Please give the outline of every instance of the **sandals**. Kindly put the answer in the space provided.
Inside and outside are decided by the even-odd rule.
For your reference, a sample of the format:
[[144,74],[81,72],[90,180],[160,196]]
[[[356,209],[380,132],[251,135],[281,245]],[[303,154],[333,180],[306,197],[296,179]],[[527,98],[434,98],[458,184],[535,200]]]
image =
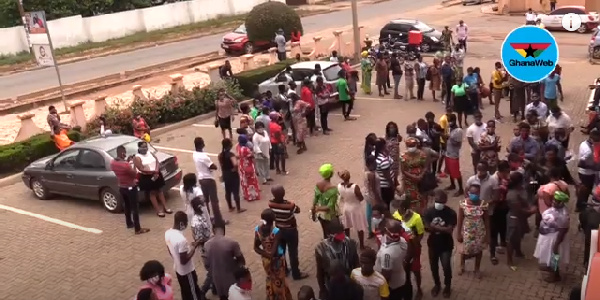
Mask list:
[[157,212],[159,213],[156,213],[158,217],[163,218],[165,217],[165,213],[161,212]]
[[142,234],[146,233],[150,231],[150,229],[146,228],[140,228],[140,230],[136,231],[135,232],[136,235]]
[[167,214],[171,214],[174,212],[170,209],[165,209],[165,213]]

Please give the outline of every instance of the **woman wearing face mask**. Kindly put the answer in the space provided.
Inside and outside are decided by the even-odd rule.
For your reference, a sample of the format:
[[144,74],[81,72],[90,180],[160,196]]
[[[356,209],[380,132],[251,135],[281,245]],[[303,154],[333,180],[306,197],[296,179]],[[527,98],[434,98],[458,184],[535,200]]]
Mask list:
[[337,174],[343,181],[342,183],[338,184],[339,202],[341,218],[340,218],[345,228],[346,235],[349,237],[351,228],[357,231],[360,249],[364,249],[364,234],[368,229],[365,208],[363,203],[364,197],[359,186],[356,184],[350,182],[350,173],[346,170]]
[[324,239],[330,235],[329,228],[329,223],[333,220],[338,220],[338,213],[337,209],[338,205],[338,189],[331,182],[334,172],[333,166],[330,164],[324,164],[319,169],[319,173],[323,179],[318,182],[315,187],[313,205],[311,211],[312,216],[311,217],[314,221],[318,220],[322,227]]
[[260,200],[260,188],[258,182],[257,173],[255,167],[253,150],[249,144],[248,139],[246,135],[238,135],[237,155],[239,158],[239,167],[238,167],[241,186],[243,196],[246,201],[253,201]]
[[534,254],[538,261],[542,270],[548,272],[549,276],[544,279],[548,282],[556,282],[561,280],[559,270],[561,266],[565,266],[569,263],[570,253],[570,244],[568,235],[570,220],[569,212],[566,204],[569,200],[569,196],[565,193],[558,191],[554,193],[552,207],[543,212],[540,227],[540,234],[538,237]]
[[135,155],[133,162],[139,174],[138,181],[138,186],[140,190],[148,194],[153,207],[159,217],[165,217],[165,213],[171,214],[173,210],[167,209],[166,202],[162,189],[164,187],[165,183],[162,173],[160,171],[160,165],[159,161],[154,153],[149,151],[148,143],[144,142],[138,142],[138,154]]
[[[222,173],[221,177],[225,187],[225,197],[230,211],[234,211],[237,207],[237,212],[241,213],[246,210],[241,208],[240,197],[240,176],[238,170],[238,161],[235,155],[231,151],[233,144],[231,140],[226,138],[222,142],[222,150],[218,157],[218,159]],[[234,199],[236,207],[233,206],[232,200]]]
[[406,147],[406,152],[401,155],[401,169],[403,173],[402,180],[402,184],[404,192],[410,200],[412,204],[411,207],[419,211],[425,208],[427,204],[427,198],[421,193],[420,184],[423,179],[427,169],[428,163],[428,157],[426,153],[418,148],[419,143],[418,139],[412,137],[407,139],[405,143]]
[[245,267],[239,267],[235,272],[234,270],[234,275],[236,283],[232,285],[229,289],[228,296],[228,300],[252,300],[251,294],[252,288],[252,279],[250,271]]
[[474,273],[477,278],[481,278],[480,268],[482,256],[482,252],[485,247],[485,244],[489,244],[489,222],[488,203],[484,201],[480,200],[480,186],[475,184],[468,187],[468,197],[459,203],[458,220],[457,241],[462,244],[460,251],[461,258],[460,263],[459,276],[463,274],[465,270],[465,260],[475,258],[475,262]]
[[393,179],[397,182],[400,169],[400,142],[402,141],[402,137],[399,133],[398,125],[394,122],[390,122],[386,125],[385,132],[385,137],[387,144],[387,149],[389,154],[392,159],[392,169],[395,175],[397,176]]
[[384,204],[381,198],[380,182],[375,171],[376,169],[376,160],[374,156],[369,156],[366,161],[367,167],[367,171],[365,171],[365,180],[364,184],[365,190],[364,196],[366,201],[366,218],[368,226],[369,238],[374,237],[373,231],[372,212],[372,208],[376,205]]
[[395,194],[395,190],[397,183],[395,179],[396,175],[392,167],[393,160],[390,156],[387,150],[387,144],[384,138],[378,138],[375,142],[374,149],[374,155],[376,159],[376,172],[379,178],[380,182],[381,191],[382,199],[385,204],[389,206],[390,202],[394,199]]
[[[159,262],[155,260],[151,260],[146,262],[140,271],[140,280],[145,283],[140,288],[140,292],[136,298],[136,300],[174,300],[174,295],[172,287],[172,279],[170,275],[165,273],[164,266]],[[150,290],[150,292],[144,291],[142,290]]]
[[506,235],[507,247],[507,264],[511,270],[516,271],[517,268],[513,261],[513,255],[523,259],[524,255],[521,248],[521,241],[525,234],[530,230],[527,221],[528,217],[536,212],[537,208],[529,203],[526,190],[524,189],[523,182],[523,174],[516,172],[511,172],[507,188],[506,201],[509,209],[507,217],[507,231]]
[[265,125],[261,122],[257,122],[255,126],[256,133],[253,135],[252,140],[254,149],[255,163],[256,168],[258,173],[258,177],[262,180],[262,184],[267,184],[272,180],[269,173],[270,169],[269,162],[270,164],[270,154],[271,144],[269,135],[265,132]]
[[285,251],[281,244],[282,243],[280,229],[275,226],[275,213],[270,209],[266,209],[261,214],[262,224],[255,227],[254,251],[261,256],[264,269],[266,273],[266,300],[292,300],[292,296],[286,281],[286,272]]

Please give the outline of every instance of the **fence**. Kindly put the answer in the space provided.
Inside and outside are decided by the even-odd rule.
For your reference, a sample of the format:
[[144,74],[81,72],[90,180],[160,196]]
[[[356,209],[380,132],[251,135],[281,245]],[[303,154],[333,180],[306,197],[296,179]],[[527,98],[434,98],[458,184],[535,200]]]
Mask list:
[[[223,1],[205,0],[192,0],[147,8],[83,18],[79,15],[48,21],[48,26],[54,47],[59,48],[73,46],[87,42],[101,42],[111,39],[119,38],[139,32],[146,32],[209,20],[225,15],[233,15],[247,13],[255,6],[270,0],[227,0]],[[7,55],[29,50],[23,26],[8,28],[0,28],[0,39],[4,42],[0,44],[0,55]],[[45,35],[32,35],[31,43],[44,44],[48,41]],[[282,2],[286,0],[273,0]]]

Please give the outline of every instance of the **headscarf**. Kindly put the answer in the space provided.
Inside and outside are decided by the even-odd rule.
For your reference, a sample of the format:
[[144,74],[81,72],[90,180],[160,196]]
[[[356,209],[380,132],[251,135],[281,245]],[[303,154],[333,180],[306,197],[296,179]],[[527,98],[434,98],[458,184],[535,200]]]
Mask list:
[[279,119],[281,115],[278,112],[274,111],[269,113],[269,116],[272,121],[275,121]]
[[242,146],[246,146],[248,142],[248,139],[246,135],[244,134],[242,134],[238,136],[238,143]]
[[418,145],[422,142],[416,137],[410,136],[405,140],[405,143],[406,145],[415,143],[415,146],[420,146]]
[[554,194],[554,200],[558,202],[565,203],[567,203],[569,200],[569,196],[565,193],[561,191],[556,191]]
[[361,55],[363,58],[367,58],[368,56],[368,52],[367,51],[363,51],[361,54]]
[[324,179],[328,179],[332,177],[334,172],[334,168],[333,168],[332,164],[326,163],[328,164],[323,164],[319,169],[319,173]]
[[344,171],[338,172],[338,175],[342,180],[347,181],[350,179],[350,172],[347,170],[342,170]]

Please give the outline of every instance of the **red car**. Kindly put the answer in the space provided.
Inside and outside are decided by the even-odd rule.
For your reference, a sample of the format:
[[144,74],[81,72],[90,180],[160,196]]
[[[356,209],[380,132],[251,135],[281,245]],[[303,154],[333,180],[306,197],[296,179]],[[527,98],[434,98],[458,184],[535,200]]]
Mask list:
[[251,42],[248,38],[246,29],[245,24],[241,24],[238,28],[224,36],[222,41],[221,48],[223,48],[227,54],[237,53],[250,54],[254,53],[255,50],[260,49],[265,49],[270,47],[273,45],[273,41],[255,41]]

